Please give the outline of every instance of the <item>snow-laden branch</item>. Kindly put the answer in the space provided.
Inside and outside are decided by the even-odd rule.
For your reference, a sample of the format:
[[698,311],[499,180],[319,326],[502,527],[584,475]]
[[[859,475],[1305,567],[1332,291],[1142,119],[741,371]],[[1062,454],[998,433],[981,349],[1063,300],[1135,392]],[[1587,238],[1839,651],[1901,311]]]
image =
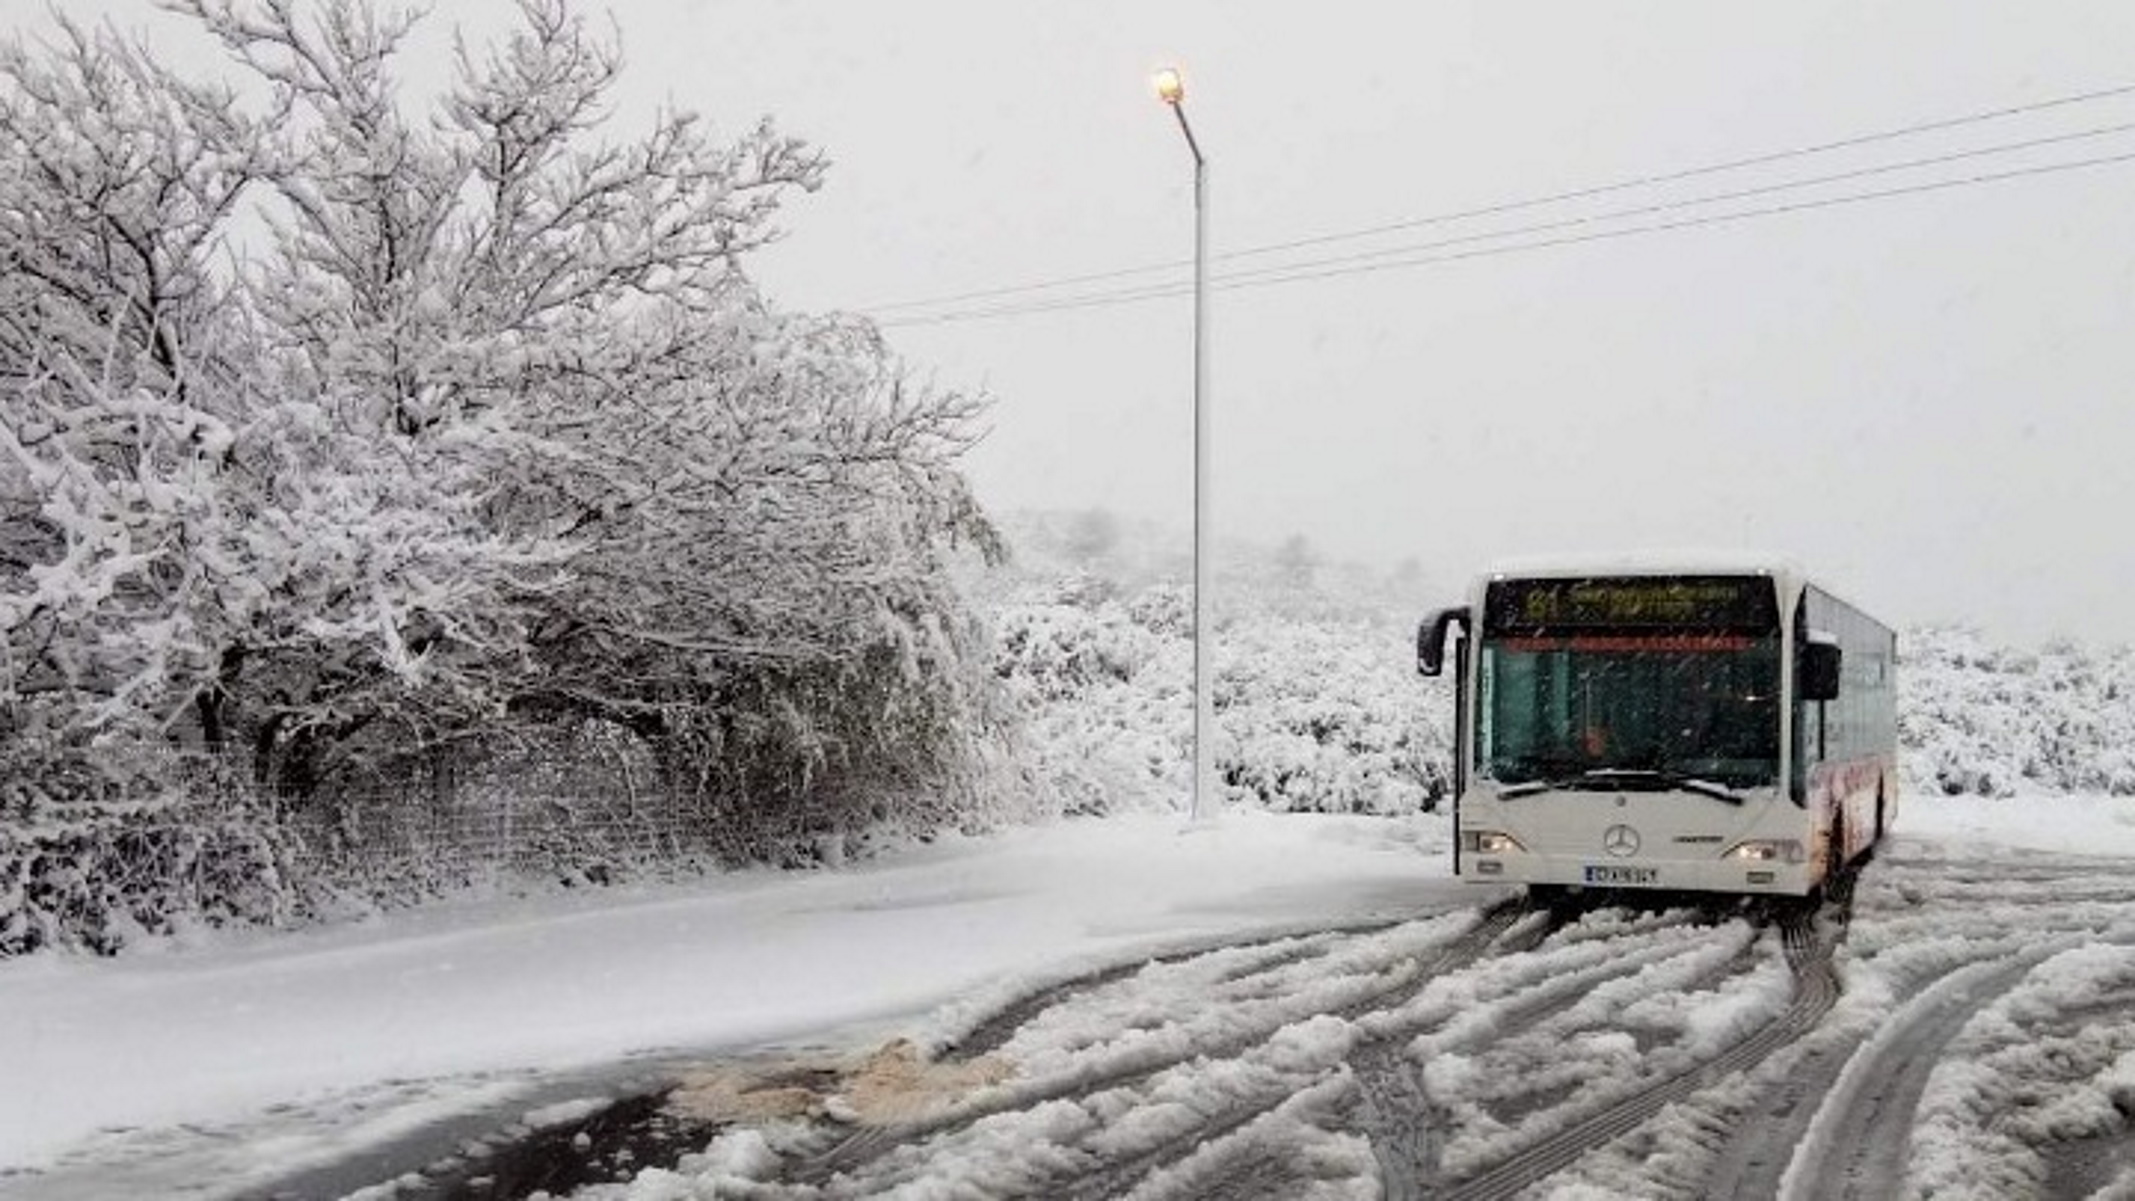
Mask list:
[[293,794],[502,730],[597,719],[626,726],[653,744],[674,789],[775,803],[835,778],[944,779],[986,724],[985,673],[947,565],[959,541],[996,545],[957,468],[984,402],[913,383],[867,324],[784,314],[758,293],[742,264],[771,238],[782,198],[822,183],[824,158],[764,121],[723,142],[697,114],[666,111],[632,137],[610,133],[608,98],[622,68],[618,42],[559,0],[519,0],[517,30],[489,48],[458,43],[452,85],[426,104],[397,90],[395,66],[421,15],[353,0],[164,0],[228,51],[231,83],[192,82],[117,35],[72,27],[50,52],[0,46],[0,512],[13,518],[0,542],[0,737],[79,747],[179,740],[250,749],[257,778]]

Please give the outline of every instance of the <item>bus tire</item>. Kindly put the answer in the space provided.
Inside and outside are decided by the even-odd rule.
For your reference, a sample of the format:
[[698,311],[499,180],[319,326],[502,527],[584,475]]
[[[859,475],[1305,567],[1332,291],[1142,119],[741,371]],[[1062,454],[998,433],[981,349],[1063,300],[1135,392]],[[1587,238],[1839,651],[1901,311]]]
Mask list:
[[1846,830],[1843,810],[1834,812],[1829,833],[1829,852],[1827,858],[1826,885],[1836,885],[1848,866],[1848,857],[1846,853]]
[[1562,913],[1570,912],[1577,907],[1578,901],[1570,886],[1550,884],[1530,884],[1526,890],[1530,909]]

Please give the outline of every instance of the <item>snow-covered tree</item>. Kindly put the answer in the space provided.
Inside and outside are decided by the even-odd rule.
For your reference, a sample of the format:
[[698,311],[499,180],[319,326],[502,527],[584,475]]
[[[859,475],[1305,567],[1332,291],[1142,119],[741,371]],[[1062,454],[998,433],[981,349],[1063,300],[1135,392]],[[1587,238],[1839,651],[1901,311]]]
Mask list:
[[207,268],[219,232],[257,168],[258,128],[235,111],[224,93],[180,81],[116,39],[63,23],[59,52],[43,57],[17,45],[0,46],[0,351],[0,724],[0,752],[22,777],[52,752],[109,729],[161,728],[177,720],[215,674],[213,636],[197,627],[216,565],[231,536],[221,481],[236,435],[216,396],[243,371],[243,348],[221,320],[231,289]]
[[[4,255],[13,265],[0,315],[0,373],[10,393],[0,444],[7,460],[0,483],[12,511],[0,622],[7,635],[11,743],[64,753],[94,742],[111,749],[182,733],[221,745],[241,719],[268,752],[283,735],[297,741],[376,720],[381,707],[341,693],[322,706],[316,680],[351,677],[416,686],[432,675],[423,628],[440,594],[495,600],[494,573],[541,557],[483,530],[471,495],[444,469],[463,454],[383,454],[364,424],[336,420],[336,390],[297,387],[255,298],[279,293],[273,275],[247,272],[224,253],[249,191],[290,173],[286,95],[274,101],[272,119],[246,119],[235,95],[180,80],[122,37],[68,26],[58,53],[41,57],[15,45],[0,56],[0,135],[9,160]],[[494,609],[464,604],[452,641],[502,651]],[[115,752],[96,757],[107,768],[139,766],[138,758]],[[233,700],[259,680],[257,707],[245,712]],[[399,687],[401,705],[423,688]]]
[[233,81],[212,86],[181,79],[125,37],[70,27],[55,49],[7,47],[0,67],[0,386],[8,391],[0,435],[0,743],[18,756],[189,741],[246,747],[257,778],[292,796],[560,723],[610,721],[647,739],[676,787],[728,822],[779,812],[774,829],[844,822],[823,800],[873,786],[954,784],[986,727],[980,653],[946,567],[955,543],[993,538],[955,467],[980,402],[913,384],[867,325],[780,312],[742,267],[771,238],[781,197],[822,181],[822,157],[765,123],[724,141],[692,113],[666,112],[634,140],[603,133],[620,53],[560,0],[520,0],[516,32],[489,50],[461,45],[452,86],[420,106],[397,88],[392,69],[415,21],[356,0],[167,0],[230,51]]

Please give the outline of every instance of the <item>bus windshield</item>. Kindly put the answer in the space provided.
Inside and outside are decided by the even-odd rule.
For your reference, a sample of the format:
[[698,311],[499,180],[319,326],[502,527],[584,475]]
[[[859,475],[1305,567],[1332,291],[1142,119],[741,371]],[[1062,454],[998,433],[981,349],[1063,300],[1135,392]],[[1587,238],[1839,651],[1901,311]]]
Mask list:
[[1503,784],[1600,785],[1627,772],[1715,783],[1734,788],[1774,785],[1779,775],[1779,656],[1778,636],[1734,634],[1661,635],[1645,634],[1486,638],[1480,644],[1476,745],[1477,774]]

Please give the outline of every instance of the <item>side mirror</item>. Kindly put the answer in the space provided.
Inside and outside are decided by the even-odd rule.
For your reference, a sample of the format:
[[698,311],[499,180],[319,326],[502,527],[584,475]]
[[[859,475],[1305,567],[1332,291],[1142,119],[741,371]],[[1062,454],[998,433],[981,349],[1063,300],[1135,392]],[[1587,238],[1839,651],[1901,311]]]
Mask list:
[[1465,607],[1437,610],[1420,624],[1417,636],[1417,665],[1419,673],[1426,677],[1436,677],[1443,673],[1447,643],[1452,626],[1458,625],[1465,636],[1470,620],[1469,610]]
[[1802,648],[1798,692],[1802,700],[1821,702],[1836,700],[1839,696],[1842,656],[1840,647],[1820,632],[1813,632]]

